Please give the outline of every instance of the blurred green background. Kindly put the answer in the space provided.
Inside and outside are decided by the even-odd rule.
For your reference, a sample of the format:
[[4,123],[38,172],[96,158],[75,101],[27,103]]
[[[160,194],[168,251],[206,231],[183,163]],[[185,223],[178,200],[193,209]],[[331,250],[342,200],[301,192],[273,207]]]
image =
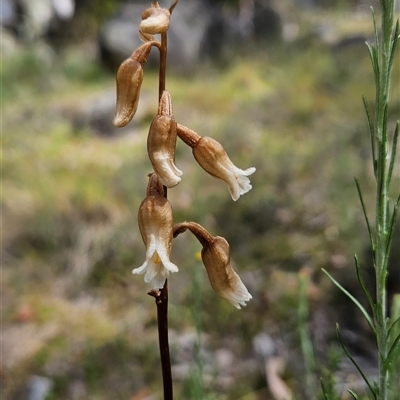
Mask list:
[[[311,381],[318,399],[320,375],[335,380],[343,400],[347,383],[364,391],[358,375],[336,349],[335,322],[341,322],[348,345],[374,377],[374,346],[362,318],[321,272],[325,268],[350,290],[358,294],[352,257],[357,252],[363,261],[367,281],[371,277],[367,233],[353,178],[359,178],[370,213],[374,210],[374,186],[369,137],[361,99],[363,93],[373,107],[374,89],[372,70],[364,40],[372,37],[371,3],[358,1],[270,2],[295,34],[265,41],[251,35],[225,52],[221,60],[202,59],[183,74],[170,69],[167,79],[177,121],[203,135],[220,140],[238,168],[256,167],[251,191],[233,203],[224,184],[207,175],[193,159],[190,149],[178,141],[176,164],[184,173],[181,184],[168,192],[176,221],[197,221],[214,234],[228,238],[235,267],[254,299],[240,312],[212,291],[201,263],[195,258],[200,246],[189,234],[176,238],[171,259],[181,270],[170,278],[169,323],[175,394],[176,399],[252,400],[277,398],[264,370],[278,360],[283,385],[298,399],[309,399],[310,385],[305,376],[304,358],[301,353],[299,327],[308,328],[316,362]],[[105,21],[119,9],[120,1],[77,1],[73,17],[51,32],[30,35],[21,6],[18,23],[2,29],[2,243],[2,390],[4,399],[28,399],[40,377],[48,388],[45,399],[162,399],[162,387],[158,348],[156,309],[141,276],[132,276],[131,270],[143,264],[145,251],[137,225],[137,210],[145,194],[150,164],[146,151],[146,134],[157,109],[158,78],[156,69],[146,67],[138,116],[121,132],[111,126],[115,89],[114,70],[100,61],[99,33]],[[393,76],[393,91],[389,114],[391,131],[400,109],[399,82],[400,69],[397,61]],[[245,2],[219,2],[213,10],[233,16]],[[399,256],[393,256],[390,298],[399,290]],[[299,323],[298,307],[308,303],[309,311]],[[332,40],[320,33],[321,26],[334,35]],[[400,170],[397,164],[394,185],[399,185]],[[299,290],[302,279],[306,290]]]

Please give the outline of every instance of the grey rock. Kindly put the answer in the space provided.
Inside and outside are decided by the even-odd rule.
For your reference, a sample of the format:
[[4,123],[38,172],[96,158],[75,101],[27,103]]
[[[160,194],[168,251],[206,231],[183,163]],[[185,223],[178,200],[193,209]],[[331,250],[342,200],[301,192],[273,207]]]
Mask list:
[[39,376],[32,376],[28,384],[28,391],[27,400],[45,400],[51,389],[53,384],[50,378]]
[[15,2],[14,2],[10,0],[0,0],[0,25],[3,26],[8,27],[12,26],[16,19],[16,11]]
[[75,8],[75,0],[52,0],[52,6],[57,17],[61,19],[62,20],[68,20],[72,18],[74,14]]
[[255,336],[253,340],[253,345],[254,351],[258,358],[260,358],[264,360],[269,358],[275,354],[276,352],[276,347],[274,342],[272,338],[267,334],[262,332]]

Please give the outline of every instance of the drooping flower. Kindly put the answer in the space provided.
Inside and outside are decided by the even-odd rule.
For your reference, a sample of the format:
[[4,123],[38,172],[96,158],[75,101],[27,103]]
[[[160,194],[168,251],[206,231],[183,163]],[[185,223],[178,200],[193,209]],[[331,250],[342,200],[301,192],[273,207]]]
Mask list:
[[233,164],[223,147],[219,142],[209,137],[202,137],[195,132],[182,125],[177,124],[177,134],[185,143],[192,147],[194,157],[201,167],[207,172],[214,177],[222,180],[226,182],[232,198],[235,201],[242,195],[251,190],[252,186],[248,177],[256,171],[254,167],[244,170],[240,169]]
[[146,247],[146,258],[142,266],[133,270],[132,274],[140,274],[145,273],[144,279],[146,283],[151,283],[155,289],[162,288],[170,272],[178,272],[178,267],[171,262],[169,258],[172,246],[173,234],[173,217],[172,208],[169,202],[164,196],[164,189],[156,174],[152,173],[150,176],[146,197],[142,202],[139,208],[138,217],[139,228],[144,243]]
[[128,124],[136,113],[138,105],[141,87],[143,79],[143,65],[146,62],[152,46],[159,47],[159,42],[154,41],[150,41],[143,44],[126,60],[122,63],[117,72],[116,79],[117,94],[116,109],[113,124],[117,127],[122,127]]
[[212,287],[219,295],[232,303],[235,307],[239,309],[247,303],[252,297],[238,275],[232,267],[230,259],[230,248],[228,243],[225,238],[219,236],[213,237],[207,230],[197,223],[191,222],[186,222],[175,225],[174,230],[174,238],[188,229],[195,235],[203,247],[201,254],[202,260],[205,267]]
[[173,115],[171,96],[168,91],[164,91],[159,102],[158,114],[153,121],[150,127],[147,143],[148,154],[155,172],[158,176],[162,184],[169,188],[176,186],[181,180],[182,172],[174,164],[177,135],[176,127],[177,125]]

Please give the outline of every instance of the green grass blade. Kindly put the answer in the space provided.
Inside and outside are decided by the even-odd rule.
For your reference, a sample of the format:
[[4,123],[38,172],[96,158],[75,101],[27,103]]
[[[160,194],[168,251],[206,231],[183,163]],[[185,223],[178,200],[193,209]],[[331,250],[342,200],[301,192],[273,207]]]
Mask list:
[[370,6],[372,15],[374,31],[375,43],[375,47],[378,48],[379,48],[379,37],[378,30],[377,26],[376,19],[375,11],[373,7],[371,7]]
[[358,180],[354,177],[356,185],[359,198],[362,208],[367,227],[368,229],[369,237],[373,253],[375,259],[375,240],[373,235],[372,232],[369,220],[367,213],[366,207],[364,202],[362,193]]
[[327,392],[326,393],[326,389],[322,379],[320,380],[322,392],[325,400],[330,400],[330,399]]
[[376,330],[374,326],[373,321],[369,314],[368,313],[358,300],[353,296],[337,281],[324,269],[322,269],[322,270],[338,288],[347,296],[348,296],[359,309],[363,315],[370,327],[370,328],[376,338]]
[[[382,142],[388,142],[388,132],[387,128],[388,118],[388,103],[386,102],[384,107],[383,110],[384,116],[383,114],[382,129]],[[387,155],[386,153],[382,154],[382,158],[384,155],[385,159]],[[384,151],[384,147],[382,145],[382,151]]]
[[389,167],[387,180],[387,184],[389,187],[391,180],[393,171],[397,152],[397,146],[399,133],[399,129],[400,121],[397,121],[394,133],[393,141]]
[[391,332],[393,328],[394,330],[395,325],[399,322],[400,322],[400,316],[396,318],[390,326],[388,330],[387,337],[388,338],[390,338]]
[[400,192],[394,206],[393,211],[390,222],[389,226],[389,230],[386,245],[386,254],[388,258],[389,256],[390,250],[392,242],[393,235],[395,228],[397,220],[398,211],[400,204]]
[[372,387],[362,370],[346,348],[342,340],[342,338],[340,332],[339,326],[340,325],[336,324],[336,330],[339,341],[342,348],[345,353],[349,359],[353,364],[361,375],[371,392],[375,400],[377,400],[377,396],[375,391]]
[[366,42],[366,43],[371,61],[372,67],[373,67],[375,82],[376,87],[379,87],[379,83],[380,69],[378,60],[378,56],[376,47]]
[[373,121],[369,107],[366,99],[364,95],[363,94],[362,99],[367,118],[370,135],[371,144],[373,161],[374,172],[375,178],[377,175],[377,170],[376,149],[376,144],[374,132],[374,126]]
[[357,255],[355,255],[355,261],[357,277],[361,287],[362,287],[364,293],[373,312],[374,314],[375,312],[375,305],[373,300],[371,294],[365,284],[364,278],[363,278],[362,274],[361,269]]
[[390,52],[389,67],[390,71],[392,69],[397,43],[400,37],[399,35],[400,33],[399,18],[396,22],[396,25],[392,40]]
[[385,360],[384,359],[383,370],[384,372],[388,371],[388,370],[393,362],[395,362],[397,358],[400,354],[400,332],[395,339],[391,347]]
[[397,18],[395,30],[393,36],[392,42],[391,44],[390,55],[389,68],[391,69],[394,61],[397,44],[397,43],[400,39],[400,20],[398,19]]
[[356,400],[360,400],[359,396],[354,392],[350,389],[347,390],[350,395]]

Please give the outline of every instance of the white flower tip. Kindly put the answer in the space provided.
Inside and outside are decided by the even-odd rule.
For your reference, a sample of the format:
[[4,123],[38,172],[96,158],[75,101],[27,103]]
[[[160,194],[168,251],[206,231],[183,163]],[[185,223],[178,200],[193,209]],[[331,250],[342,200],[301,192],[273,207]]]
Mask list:
[[230,185],[229,188],[230,193],[233,200],[236,201],[238,200],[240,196],[248,192],[252,189],[252,186],[249,179],[247,178],[248,177],[243,175],[238,177],[235,185]]
[[242,299],[243,300],[226,299],[231,302],[231,304],[235,306],[237,309],[241,309],[241,306],[245,306],[247,305],[246,301],[247,302],[252,298],[250,295],[250,298]]
[[165,260],[163,260],[163,265],[169,272],[174,273],[179,271],[179,268],[173,263],[169,261]]
[[136,275],[143,274],[146,270],[148,266],[148,261],[146,258],[146,261],[139,267],[132,270],[132,274]]
[[232,196],[233,201],[237,201],[239,199],[240,195],[239,193],[231,193],[231,198]]
[[172,165],[174,169],[175,174],[180,177],[181,176],[183,175],[183,172],[176,167],[175,164],[172,164]]
[[230,287],[220,291],[220,295],[226,299],[233,305],[238,309],[241,309],[241,306],[246,306],[246,303],[252,299],[252,295],[250,294],[238,275],[234,271],[234,278],[231,283]]
[[174,175],[171,175],[167,176],[159,176],[160,180],[164,186],[168,187],[166,188],[171,188],[176,186],[180,183],[181,179],[179,176]]
[[246,193],[252,189],[252,186],[248,177],[249,175],[253,174],[256,170],[256,168],[252,167],[245,170],[242,170],[236,167],[232,172],[233,176],[228,183],[230,193],[233,200],[236,201],[238,200],[240,196]]
[[256,168],[254,167],[250,167],[252,168],[249,168],[243,171],[244,175],[247,176],[251,175],[252,174],[256,171]]
[[177,168],[172,160],[166,155],[160,152],[153,155],[152,160],[151,160],[155,171],[159,178],[162,184],[168,188],[171,188],[179,184],[181,180],[180,176],[182,176],[183,172]]
[[144,282],[152,285],[150,286],[154,289],[159,290],[157,289],[162,289],[168,276],[157,274],[157,275],[152,278],[153,279],[147,278],[145,277]]

